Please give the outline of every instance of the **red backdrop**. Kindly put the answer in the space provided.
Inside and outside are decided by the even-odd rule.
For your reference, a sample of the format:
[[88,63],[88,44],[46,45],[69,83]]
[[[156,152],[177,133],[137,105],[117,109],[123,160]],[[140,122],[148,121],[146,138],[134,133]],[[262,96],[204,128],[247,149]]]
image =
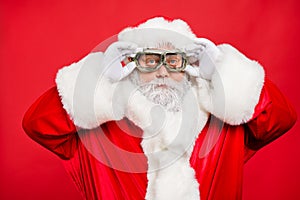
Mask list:
[[[81,2],[77,0],[61,1],[17,0],[1,0],[0,5],[0,79],[1,83],[0,90],[1,94],[0,113],[0,178],[0,199],[6,200],[25,199],[61,200],[66,199],[81,199],[73,184],[64,170],[58,158],[29,139],[21,128],[21,121],[25,111],[39,95],[54,84],[54,78],[58,69],[81,58],[92,50],[100,42],[118,32],[126,26],[134,25],[151,17],[161,15],[171,18],[181,18],[187,21],[198,36],[207,37],[217,43],[229,42],[251,58],[258,60],[265,67],[267,75],[273,80],[299,111],[299,50],[300,13],[298,0],[196,0],[168,0],[126,1],[116,0],[98,1],[86,0]],[[267,199],[278,200],[287,199],[292,200],[300,199],[299,187],[300,171],[300,146],[299,122],[290,132],[263,149],[245,165],[244,182],[244,200],[258,200]]]

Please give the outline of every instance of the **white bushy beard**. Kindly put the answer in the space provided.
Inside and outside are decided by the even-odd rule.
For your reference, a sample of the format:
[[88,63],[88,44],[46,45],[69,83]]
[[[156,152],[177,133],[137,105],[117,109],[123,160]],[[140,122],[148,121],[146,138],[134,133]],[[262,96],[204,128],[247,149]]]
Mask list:
[[169,78],[157,78],[149,82],[144,83],[140,80],[138,72],[135,70],[130,74],[129,78],[135,85],[139,87],[139,89],[142,93],[144,95],[151,101],[164,107],[167,111],[176,112],[180,111],[182,106],[182,101],[184,96],[186,92],[190,87],[191,85],[186,76],[184,76],[182,81],[178,82],[173,80]]

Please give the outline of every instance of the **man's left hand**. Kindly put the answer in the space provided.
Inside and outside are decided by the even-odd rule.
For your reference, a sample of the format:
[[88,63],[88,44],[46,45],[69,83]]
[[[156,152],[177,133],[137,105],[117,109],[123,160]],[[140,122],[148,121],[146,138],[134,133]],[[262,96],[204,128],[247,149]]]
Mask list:
[[191,76],[200,77],[210,81],[215,70],[215,65],[221,54],[221,52],[217,46],[211,41],[205,38],[198,38],[196,39],[195,39],[193,44],[187,46],[183,49],[187,55],[189,59],[189,64],[186,69],[186,72],[190,74]]

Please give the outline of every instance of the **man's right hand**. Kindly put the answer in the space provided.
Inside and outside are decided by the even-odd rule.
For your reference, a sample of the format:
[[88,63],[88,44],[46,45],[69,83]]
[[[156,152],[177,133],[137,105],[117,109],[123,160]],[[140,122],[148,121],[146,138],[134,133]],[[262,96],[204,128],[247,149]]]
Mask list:
[[[125,65],[124,61],[127,57],[135,54],[137,50],[137,45],[130,42],[118,41],[111,44],[104,53],[103,64],[104,69],[105,67],[104,76],[108,77],[112,82],[116,82],[119,81],[125,77],[129,74],[134,70],[136,66],[134,62],[130,62],[126,64]],[[123,66],[122,64],[123,61]]]

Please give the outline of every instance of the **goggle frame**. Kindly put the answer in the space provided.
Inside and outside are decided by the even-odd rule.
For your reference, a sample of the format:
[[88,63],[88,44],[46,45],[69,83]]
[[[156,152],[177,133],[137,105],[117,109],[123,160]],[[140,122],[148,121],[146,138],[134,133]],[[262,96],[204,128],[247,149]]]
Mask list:
[[[143,51],[139,52],[137,52],[135,56],[130,58],[130,61],[134,61],[139,71],[144,73],[148,73],[156,71],[162,66],[164,65],[166,69],[170,72],[184,72],[185,69],[188,63],[187,57],[185,53],[181,51],[177,50],[164,50],[162,53],[162,50],[150,49],[144,49]],[[145,55],[148,54],[156,54],[160,55],[160,64],[153,68],[149,67],[142,67],[139,62],[139,58],[141,55]],[[180,54],[182,57],[182,62],[181,67],[177,68],[173,68],[169,66],[168,67],[168,63],[166,63],[166,58],[167,54]]]

